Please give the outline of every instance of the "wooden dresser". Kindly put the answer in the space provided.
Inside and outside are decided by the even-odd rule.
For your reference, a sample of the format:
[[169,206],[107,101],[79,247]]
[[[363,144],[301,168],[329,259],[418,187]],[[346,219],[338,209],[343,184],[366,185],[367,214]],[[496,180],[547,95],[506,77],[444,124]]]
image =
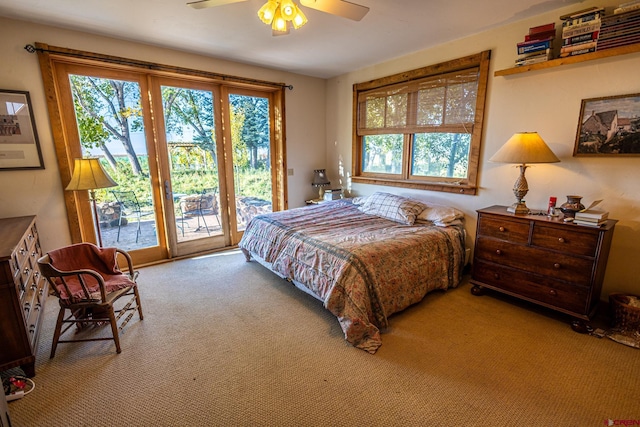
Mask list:
[[567,314],[576,318],[572,326],[577,331],[585,331],[584,320],[589,321],[597,309],[616,220],[610,220],[599,228],[563,223],[563,216],[552,218],[542,215],[516,215],[507,212],[507,206],[493,206],[478,211],[478,221],[471,281],[473,294],[480,295],[483,288],[490,288]]
[[48,293],[47,282],[38,270],[37,259],[42,255],[34,216],[0,219],[0,342],[2,346],[0,353],[0,372],[20,365],[28,377],[35,376],[35,358],[40,330],[43,317],[43,309]]

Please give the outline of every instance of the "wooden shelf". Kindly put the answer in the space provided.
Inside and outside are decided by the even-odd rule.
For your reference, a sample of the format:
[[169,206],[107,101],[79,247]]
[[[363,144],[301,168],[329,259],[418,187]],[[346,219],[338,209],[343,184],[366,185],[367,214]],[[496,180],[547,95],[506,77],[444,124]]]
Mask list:
[[617,56],[633,53],[640,52],[640,43],[624,46],[623,46],[570,57],[554,59],[540,63],[516,67],[495,71],[494,76],[504,76],[522,73],[577,63],[599,59],[608,57]]

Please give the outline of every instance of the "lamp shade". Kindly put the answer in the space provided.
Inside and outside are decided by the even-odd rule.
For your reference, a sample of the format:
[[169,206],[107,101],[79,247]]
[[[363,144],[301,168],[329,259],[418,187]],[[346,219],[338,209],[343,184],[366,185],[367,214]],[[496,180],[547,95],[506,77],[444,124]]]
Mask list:
[[70,181],[65,190],[73,191],[78,190],[91,190],[116,186],[119,185],[111,179],[100,163],[98,158],[81,158],[74,160],[74,167],[72,176]]
[[312,186],[317,187],[327,186],[331,183],[330,182],[327,177],[325,170],[326,169],[318,169],[314,170],[314,175],[312,183]]
[[554,163],[560,161],[547,145],[537,132],[520,132],[513,135],[489,160],[493,162],[522,164],[533,163]]

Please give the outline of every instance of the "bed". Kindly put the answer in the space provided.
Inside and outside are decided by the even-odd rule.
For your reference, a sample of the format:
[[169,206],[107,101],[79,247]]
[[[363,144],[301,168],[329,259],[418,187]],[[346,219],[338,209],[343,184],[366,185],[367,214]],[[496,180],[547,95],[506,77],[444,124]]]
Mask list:
[[465,261],[465,233],[462,213],[454,209],[443,207],[436,208],[415,200],[387,193],[376,193],[365,198],[335,200],[316,205],[256,216],[249,223],[239,244],[248,261],[254,259],[324,303],[324,307],[336,316],[348,343],[374,354],[381,345],[380,332],[389,326],[389,316],[421,301],[428,292],[456,287],[460,282]]

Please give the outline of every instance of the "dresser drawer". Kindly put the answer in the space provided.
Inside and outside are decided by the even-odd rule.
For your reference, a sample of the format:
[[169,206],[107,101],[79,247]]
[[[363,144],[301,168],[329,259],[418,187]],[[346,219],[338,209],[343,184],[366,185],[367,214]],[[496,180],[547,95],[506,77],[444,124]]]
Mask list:
[[592,257],[596,256],[596,250],[598,246],[599,235],[596,233],[589,233],[572,230],[567,227],[560,228],[547,226],[540,224],[535,224],[534,227],[531,244],[538,247],[556,250],[566,253]]
[[485,260],[529,272],[547,276],[569,282],[583,285],[590,283],[593,266],[593,260],[558,253],[545,251],[545,250],[523,245],[516,245],[512,243],[480,236],[477,238],[475,250],[476,258],[480,260]]
[[512,221],[507,219],[482,215],[479,219],[477,234],[479,235],[492,237],[516,243],[520,243],[527,244],[529,237],[529,232],[530,228],[528,222],[516,221]]
[[528,273],[481,261],[475,261],[473,268],[473,279],[487,285],[501,289],[511,294],[577,313],[586,313],[589,296],[589,287],[575,285]]
[[39,335],[43,319],[44,306],[47,298],[48,285],[38,270],[37,260],[42,253],[34,216],[0,219],[0,317],[2,321],[0,360],[0,372],[20,365],[27,376],[35,376],[35,362]]

